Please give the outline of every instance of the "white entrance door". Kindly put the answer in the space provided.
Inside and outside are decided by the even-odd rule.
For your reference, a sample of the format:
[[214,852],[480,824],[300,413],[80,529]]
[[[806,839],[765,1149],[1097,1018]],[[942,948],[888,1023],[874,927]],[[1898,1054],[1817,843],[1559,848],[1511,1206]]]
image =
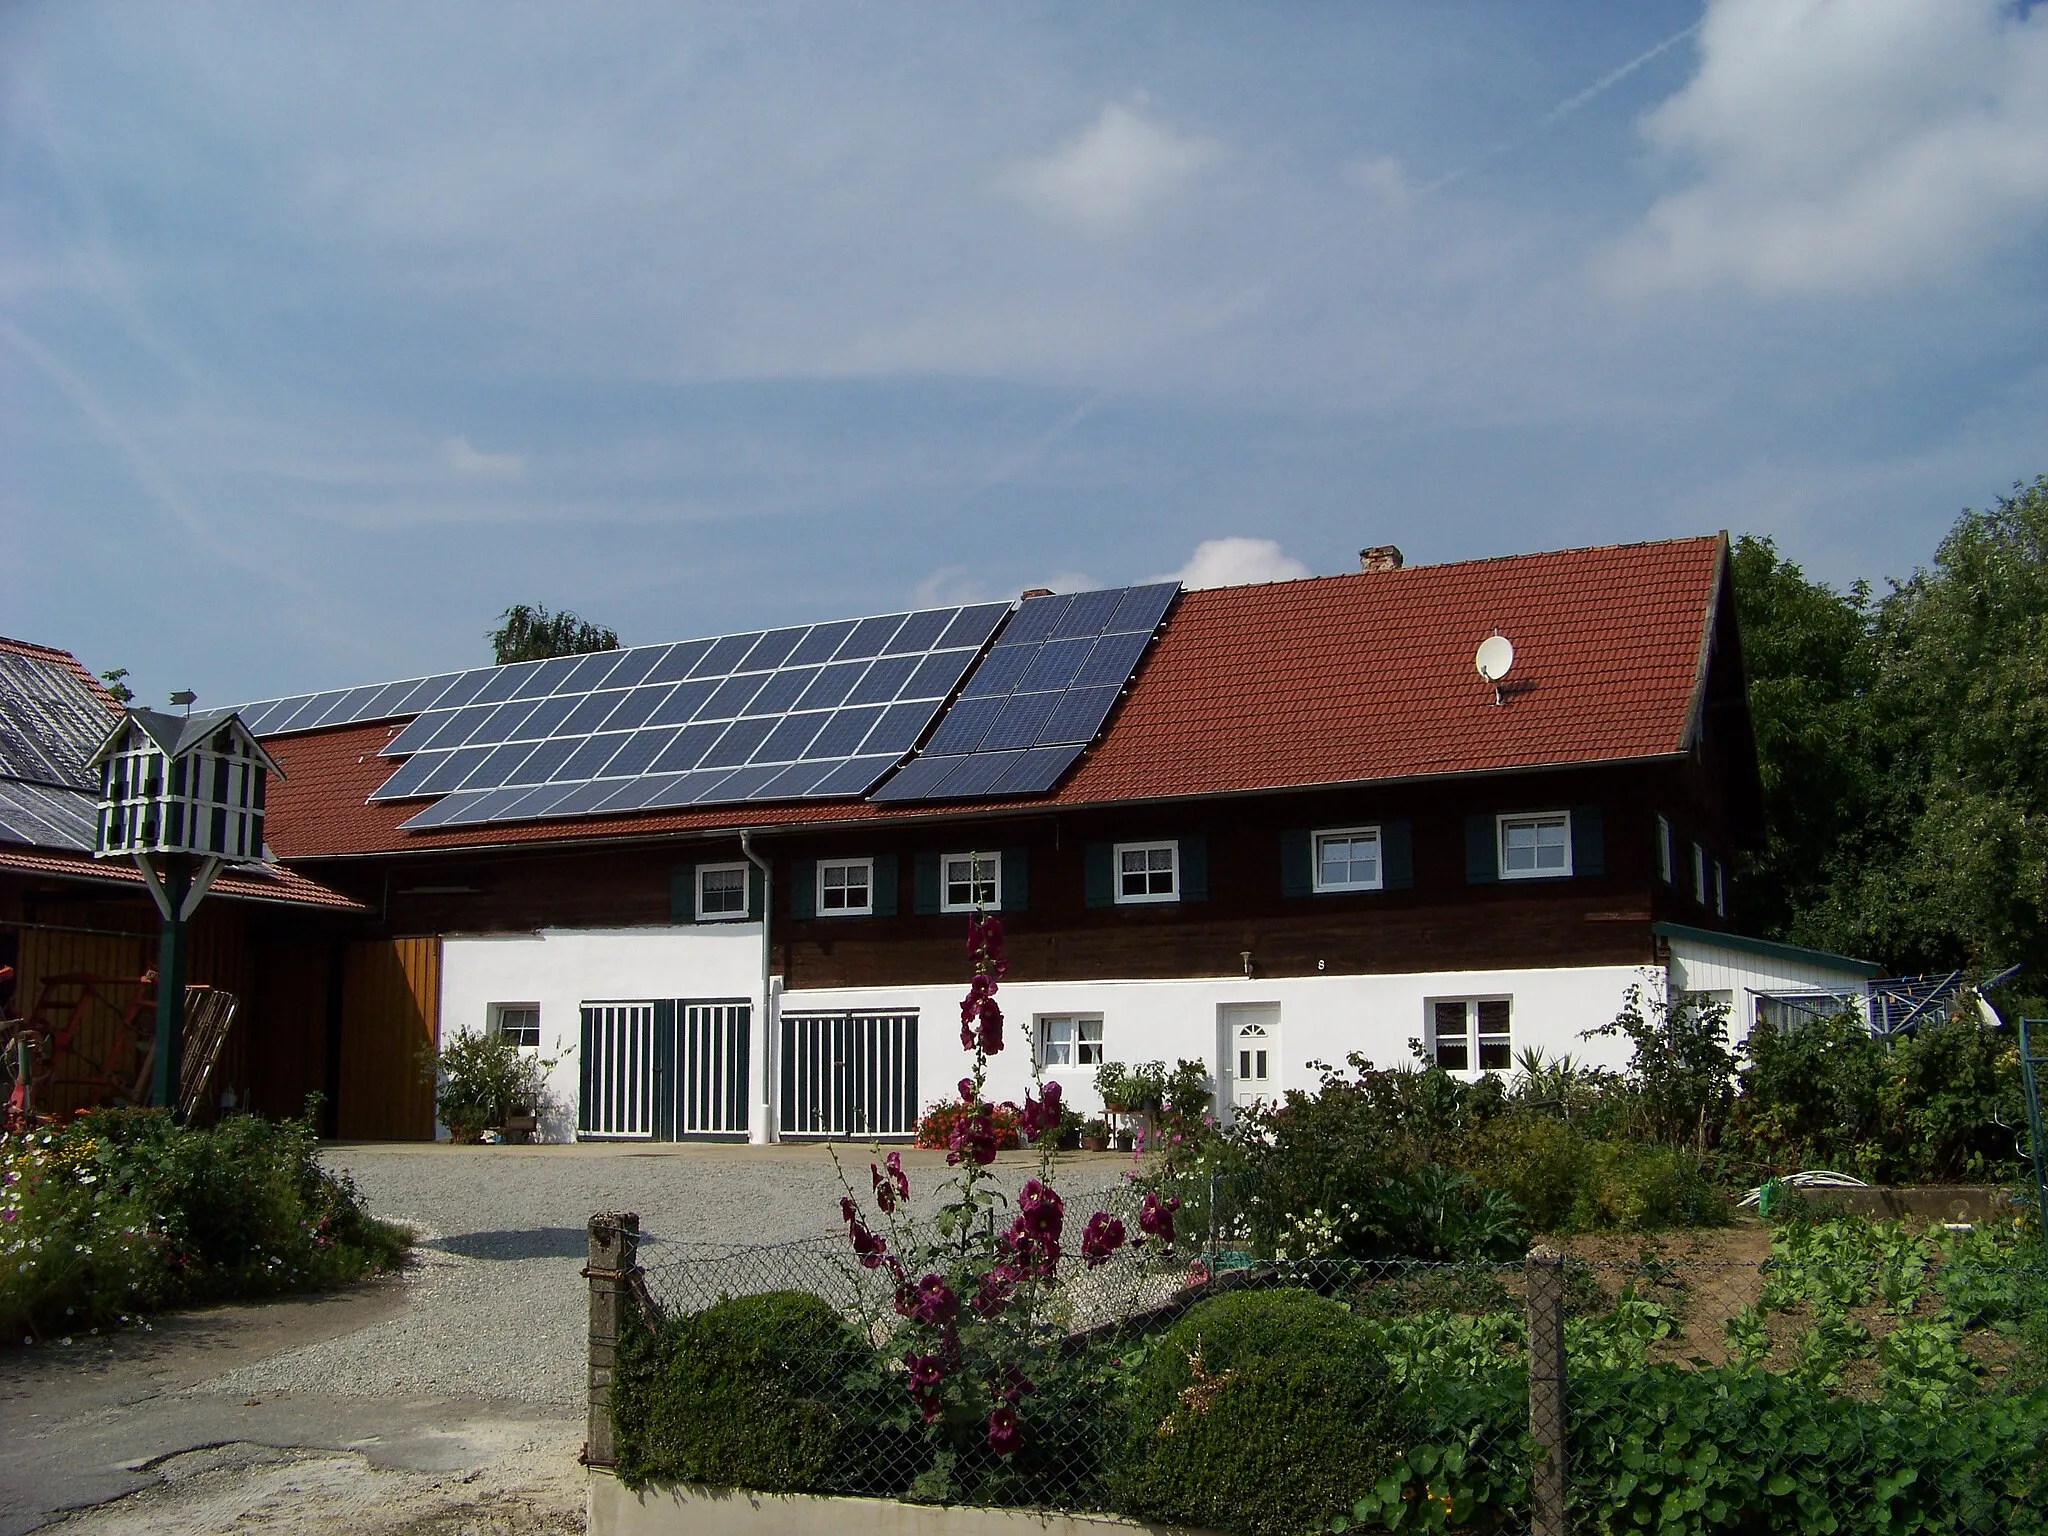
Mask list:
[[1279,1098],[1279,1034],[1280,1008],[1278,1004],[1227,1005],[1222,1011],[1226,1051],[1226,1070],[1230,1080],[1230,1103],[1235,1112],[1259,1102],[1273,1102]]

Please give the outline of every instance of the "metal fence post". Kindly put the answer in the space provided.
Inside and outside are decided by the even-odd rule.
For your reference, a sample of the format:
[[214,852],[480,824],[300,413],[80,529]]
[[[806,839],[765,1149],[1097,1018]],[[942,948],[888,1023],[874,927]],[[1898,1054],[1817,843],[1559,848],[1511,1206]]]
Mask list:
[[625,1307],[631,1304],[631,1279],[637,1269],[639,1218],[635,1213],[595,1214],[588,1223],[588,1262],[583,1272],[589,1286],[587,1438],[583,1458],[586,1465],[608,1467],[616,1464],[610,1401],[616,1345]]
[[1568,1486],[1567,1445],[1567,1406],[1563,1316],[1564,1290],[1564,1255],[1540,1246],[1528,1254],[1525,1266],[1527,1314],[1530,1429],[1536,1450],[1530,1480],[1533,1536],[1565,1536]]

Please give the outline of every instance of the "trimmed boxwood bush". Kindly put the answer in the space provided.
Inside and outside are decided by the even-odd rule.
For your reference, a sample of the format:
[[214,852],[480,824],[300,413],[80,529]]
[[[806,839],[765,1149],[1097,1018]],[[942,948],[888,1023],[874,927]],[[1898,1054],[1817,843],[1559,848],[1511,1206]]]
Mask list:
[[781,1291],[731,1299],[649,1329],[631,1308],[619,1342],[612,1396],[619,1476],[632,1488],[651,1483],[700,1482],[778,1492],[815,1490],[835,1483],[851,1435],[865,1434],[874,1405],[849,1402],[849,1395],[877,1374],[876,1356],[859,1332],[820,1298],[805,1292]]
[[1150,1351],[1129,1399],[1132,1431],[1112,1483],[1117,1507],[1126,1513],[1254,1536],[1296,1536],[1347,1512],[1391,1469],[1410,1436],[1412,1420],[1368,1327],[1340,1304],[1302,1290],[1244,1291],[1202,1302],[1164,1334]]

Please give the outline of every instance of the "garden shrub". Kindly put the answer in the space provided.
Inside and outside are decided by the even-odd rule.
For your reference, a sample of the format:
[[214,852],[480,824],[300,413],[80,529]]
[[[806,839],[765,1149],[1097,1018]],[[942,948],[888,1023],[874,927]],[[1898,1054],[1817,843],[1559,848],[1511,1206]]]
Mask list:
[[107,1110],[87,1113],[62,1126],[0,1138],[0,1337],[78,1330],[124,1321],[161,1308],[335,1286],[398,1264],[408,1234],[369,1216],[349,1179],[320,1167],[316,1134],[309,1122],[233,1115],[212,1128],[180,1127],[162,1110]]
[[1579,1211],[1592,1161],[1589,1144],[1567,1123],[1543,1114],[1516,1112],[1495,1119],[1474,1138],[1473,1170],[1484,1183],[1504,1189],[1522,1208],[1537,1231],[1564,1232],[1581,1219]]
[[619,1476],[631,1487],[691,1481],[777,1492],[813,1490],[831,1484],[846,1454],[849,1435],[877,1406],[858,1402],[862,1387],[879,1384],[877,1358],[860,1333],[823,1300],[807,1292],[779,1291],[728,1300],[649,1329],[632,1311],[619,1340],[612,1394]]
[[1664,1146],[1602,1141],[1590,1147],[1585,1182],[1574,1210],[1572,1224],[1579,1229],[1651,1230],[1662,1228],[1726,1225],[1730,1209],[1700,1159],[1686,1151]]
[[547,1075],[556,1063],[526,1051],[504,1035],[493,1032],[454,1033],[438,1051],[423,1049],[420,1059],[421,1072],[434,1087],[437,1117],[457,1143],[476,1143],[486,1131],[502,1128],[510,1116],[520,1112],[539,1113],[545,1104]]
[[1284,1536],[1321,1527],[1378,1485],[1410,1440],[1415,1417],[1393,1381],[1370,1328],[1337,1303],[1299,1290],[1246,1291],[1210,1299],[1196,1306],[1152,1345],[1130,1398],[1132,1434],[1111,1484],[1121,1511],[1251,1536]]

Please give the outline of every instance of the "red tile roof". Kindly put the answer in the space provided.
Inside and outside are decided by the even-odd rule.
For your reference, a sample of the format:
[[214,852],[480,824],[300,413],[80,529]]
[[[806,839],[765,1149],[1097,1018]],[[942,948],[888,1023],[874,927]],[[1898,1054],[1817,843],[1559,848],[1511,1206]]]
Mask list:
[[[732,807],[403,833],[397,828],[420,804],[366,804],[392,767],[374,754],[399,728],[380,724],[313,733],[266,742],[288,776],[273,788],[265,830],[282,858],[630,837],[730,828],[975,815],[992,810],[1124,802],[1643,759],[1685,751],[1722,572],[1724,541],[1707,536],[1192,592],[1182,595],[1103,738],[1053,795],[1024,800],[882,806],[853,802]],[[1473,670],[1476,646],[1497,631],[1517,648],[1504,706]]]
[[112,713],[119,713],[120,706],[101,680],[67,651],[30,642],[0,636],[0,652],[58,665],[76,674]]
[[[210,895],[298,906],[320,907],[353,912],[367,911],[360,903],[306,876],[276,865],[259,869],[239,869],[221,873],[211,888]],[[142,876],[132,864],[63,851],[0,844],[0,873],[42,875],[143,888]]]

